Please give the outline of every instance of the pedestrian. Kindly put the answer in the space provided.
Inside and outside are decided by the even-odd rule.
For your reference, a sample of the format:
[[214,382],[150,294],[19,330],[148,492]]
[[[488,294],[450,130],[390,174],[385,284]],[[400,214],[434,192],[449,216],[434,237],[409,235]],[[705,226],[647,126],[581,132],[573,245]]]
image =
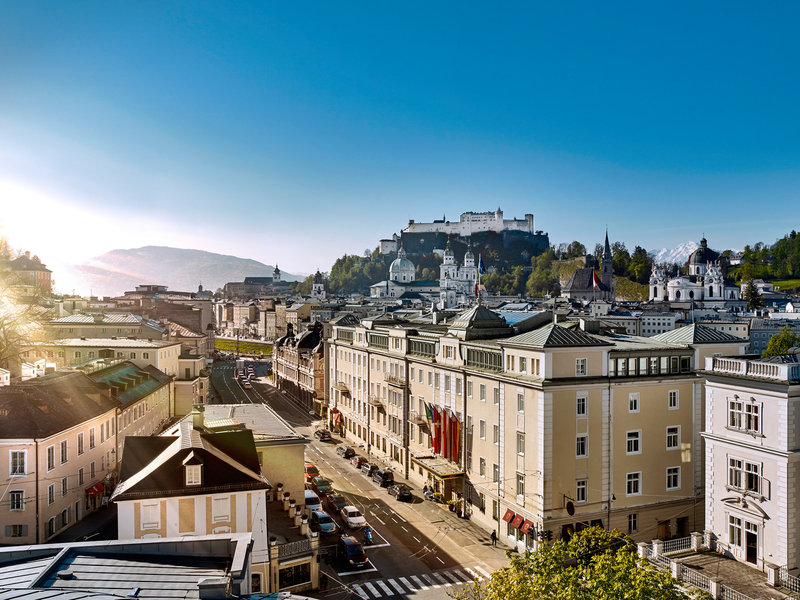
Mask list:
[[497,541],[497,536],[496,531],[493,530],[491,533],[491,539],[492,547],[496,547]]

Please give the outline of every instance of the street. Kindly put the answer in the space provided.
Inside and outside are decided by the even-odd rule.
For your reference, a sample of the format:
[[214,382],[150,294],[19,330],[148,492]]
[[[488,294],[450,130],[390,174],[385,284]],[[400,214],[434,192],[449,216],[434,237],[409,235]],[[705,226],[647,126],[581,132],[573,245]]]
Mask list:
[[[333,481],[333,487],[364,514],[373,532],[374,543],[364,547],[370,562],[364,569],[345,570],[333,560],[323,562],[322,569],[329,579],[328,590],[309,594],[313,597],[335,600],[414,597],[429,600],[449,598],[446,592],[472,583],[473,578],[486,578],[493,569],[506,562],[503,550],[492,548],[488,534],[448,510],[446,506],[422,499],[421,490],[412,488],[414,497],[412,502],[399,502],[346,460],[336,454],[336,447],[344,441],[338,437],[329,442],[322,442],[313,437],[313,428],[322,423],[273,387],[266,377],[266,364],[257,365],[252,389],[244,389],[235,378],[235,362],[217,362],[212,371],[212,383],[217,392],[217,403],[266,403],[298,431],[312,440],[306,451],[306,461],[316,465],[323,476]],[[344,527],[340,515],[331,515],[341,527],[344,535],[353,535],[360,543],[363,539],[363,531],[351,531]],[[333,551],[337,537],[323,542],[322,549]],[[354,446],[359,453],[366,454],[365,449]]]

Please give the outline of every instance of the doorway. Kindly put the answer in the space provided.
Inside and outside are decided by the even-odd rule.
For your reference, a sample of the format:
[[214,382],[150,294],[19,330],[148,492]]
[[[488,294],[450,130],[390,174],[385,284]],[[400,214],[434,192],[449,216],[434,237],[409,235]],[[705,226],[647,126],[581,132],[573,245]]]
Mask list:
[[758,558],[758,525],[746,522],[745,525],[745,532],[746,562],[753,564],[757,564]]

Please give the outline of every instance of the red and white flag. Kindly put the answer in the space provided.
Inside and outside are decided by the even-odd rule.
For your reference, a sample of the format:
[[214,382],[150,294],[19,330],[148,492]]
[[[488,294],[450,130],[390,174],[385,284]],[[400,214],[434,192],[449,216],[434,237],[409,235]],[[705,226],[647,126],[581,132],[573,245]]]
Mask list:
[[601,283],[593,267],[592,274],[592,279],[593,289],[599,289],[601,285]]

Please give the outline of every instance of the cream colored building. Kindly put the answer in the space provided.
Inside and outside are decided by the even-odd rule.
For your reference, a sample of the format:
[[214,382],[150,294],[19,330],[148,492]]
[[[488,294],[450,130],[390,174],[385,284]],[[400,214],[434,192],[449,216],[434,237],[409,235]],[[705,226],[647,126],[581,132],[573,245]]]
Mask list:
[[166,332],[158,323],[131,313],[77,313],[54,319],[46,324],[46,329],[50,336],[57,339],[64,338],[101,338],[120,337],[158,340],[166,337]]
[[173,381],[175,398],[173,414],[179,416],[187,415],[194,405],[203,405],[207,403],[209,390],[209,373],[206,369],[206,359],[202,356],[191,354],[181,354],[178,359],[178,366],[177,375]]
[[696,328],[675,342],[626,335],[600,334],[596,323],[555,324],[547,313],[524,322],[528,330],[513,329],[500,316],[478,305],[446,325],[400,322],[388,317],[356,323],[335,322],[328,350],[331,422],[352,441],[364,443],[372,461],[384,462],[418,484],[429,483],[475,521],[497,532],[500,540],[511,546],[534,546],[539,535],[566,536],[590,523],[621,529],[641,541],[687,534],[703,527],[703,467],[699,433],[703,407],[702,381],[693,373],[700,360],[713,353],[742,353],[747,342],[722,334],[700,348],[685,342],[708,332]]
[[171,376],[177,376],[181,351],[181,341],[168,341],[124,338],[69,338],[40,343],[25,347],[21,353],[21,359],[28,361],[42,359],[58,368],[68,367],[99,358],[110,358],[128,360],[141,367],[151,365]]

